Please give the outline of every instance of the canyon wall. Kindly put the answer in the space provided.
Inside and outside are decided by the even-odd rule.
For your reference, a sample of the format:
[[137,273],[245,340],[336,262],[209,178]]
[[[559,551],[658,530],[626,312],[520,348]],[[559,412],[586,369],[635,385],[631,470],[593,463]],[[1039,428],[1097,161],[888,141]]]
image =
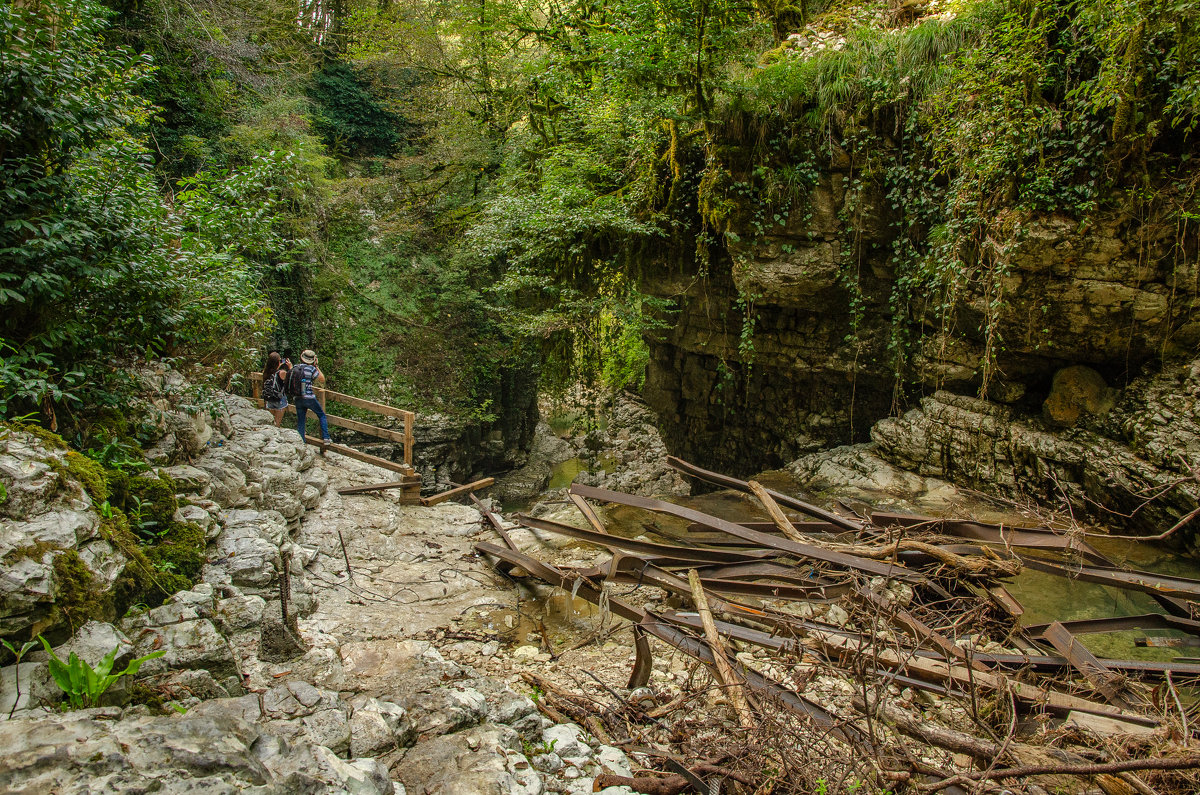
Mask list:
[[[686,459],[744,474],[776,466],[812,450],[874,438],[895,463],[1002,491],[1047,490],[1046,476],[1018,463],[1032,460],[1023,441],[988,444],[933,444],[941,428],[946,438],[966,433],[976,438],[988,428],[1011,440],[1015,424],[1052,439],[1083,431],[1093,435],[1057,451],[1063,481],[1083,483],[1088,456],[1142,458],[1129,425],[1176,386],[1185,395],[1186,370],[1200,340],[1196,241],[1177,241],[1175,229],[1155,226],[1120,208],[1101,212],[1087,225],[1061,215],[1021,217],[998,279],[1002,302],[996,324],[995,365],[984,401],[978,400],[986,345],[985,296],[971,280],[945,326],[920,307],[926,285],[917,284],[900,324],[913,342],[896,373],[890,303],[898,276],[892,255],[893,224],[878,197],[860,194],[853,209],[846,196],[847,173],[835,169],[824,172],[805,200],[753,244],[736,244],[702,276],[685,269],[653,284],[657,294],[682,296],[669,329],[653,338],[645,397],[662,418],[667,446]],[[1148,465],[1165,473],[1160,477],[1142,472],[1142,485],[1167,481],[1187,470],[1165,453]],[[1178,515],[1195,501],[1190,497],[1142,515],[1156,524]],[[1091,487],[1062,488],[1081,500],[1102,497],[1104,479],[1093,477]],[[1114,508],[1129,512],[1133,496],[1114,499]],[[964,415],[948,419],[962,398],[971,402]],[[872,425],[915,407],[919,415]],[[1141,383],[1167,366],[1165,382]],[[1116,404],[1121,419],[1104,420],[1105,413]]]

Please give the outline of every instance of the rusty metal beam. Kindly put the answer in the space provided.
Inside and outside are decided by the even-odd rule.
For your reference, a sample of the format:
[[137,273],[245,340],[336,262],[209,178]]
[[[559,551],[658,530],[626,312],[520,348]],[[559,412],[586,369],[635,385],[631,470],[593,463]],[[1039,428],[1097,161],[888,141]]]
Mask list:
[[1140,701],[1120,685],[1118,676],[1110,670],[1097,658],[1059,622],[1052,622],[1044,634],[1046,638],[1071,664],[1077,670],[1112,704],[1125,709],[1136,709]]
[[[1074,635],[1091,633],[1114,632],[1139,629],[1143,630],[1160,629],[1176,629],[1200,638],[1200,621],[1174,616],[1152,613],[1140,615],[1110,618],[1087,619],[1059,622]],[[1031,637],[1038,638],[1043,637],[1050,624],[1027,625],[1026,630]]]
[[1200,599],[1200,580],[1162,575],[1141,571],[1124,570],[1110,567],[1062,565],[1024,554],[1021,558],[1024,565],[1037,570],[1065,577],[1128,590],[1132,590],[1173,599]]
[[[859,532],[864,528],[864,522],[849,519],[796,498],[768,489],[767,493],[779,504],[804,514],[853,532]],[[667,461],[668,465],[683,473],[707,482],[747,493],[752,493],[747,481],[704,469],[673,456],[668,456]]]
[[872,560],[845,553],[828,550],[814,545],[801,543],[751,530],[740,525],[681,506],[655,499],[626,494],[573,483],[569,492],[588,498],[625,505],[675,516],[689,521],[696,522],[769,549],[805,560],[818,560],[848,569],[924,585],[930,581],[923,575],[896,564]]
[[760,560],[778,556],[777,552],[770,550],[757,550],[733,552],[676,546],[644,541],[583,529],[557,522],[518,514],[517,521],[523,526],[576,538],[612,550],[626,550],[646,555],[668,557],[698,562],[713,563]]
[[[807,716],[820,728],[832,736],[852,746],[862,754],[874,757],[874,749],[867,734],[849,721],[834,714],[814,702],[747,667],[736,663],[738,672],[745,680],[747,686],[798,714]],[[715,658],[707,644],[673,626],[651,611],[647,611],[647,619],[640,624],[648,632],[656,637],[710,666],[715,665]]]
[[1049,528],[1017,527],[973,521],[884,512],[872,512],[872,520],[883,526],[913,527],[919,525],[927,525],[930,531],[944,535],[977,540],[992,544],[1008,547],[1073,550],[1094,563],[1112,564],[1103,554],[1086,542]]

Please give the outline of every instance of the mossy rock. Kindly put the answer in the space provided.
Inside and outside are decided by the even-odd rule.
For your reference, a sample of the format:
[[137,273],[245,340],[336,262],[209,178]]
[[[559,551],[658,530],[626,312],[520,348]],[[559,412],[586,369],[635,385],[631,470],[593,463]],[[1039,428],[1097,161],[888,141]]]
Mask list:
[[14,422],[5,424],[11,429],[27,433],[38,439],[47,449],[61,451],[69,449],[67,443],[57,434],[34,423]]
[[[129,561],[113,585],[112,594],[115,615],[124,615],[131,607],[141,604],[151,608],[161,605],[170,595],[193,586],[193,579],[178,572],[165,571],[161,568],[162,556],[154,552],[155,547],[145,548],[129,527],[128,518],[119,510],[114,510],[113,515],[101,524],[101,534],[121,550]],[[190,557],[182,549],[174,550],[175,566],[189,566]],[[190,532],[184,538],[195,538]],[[196,569],[203,564],[201,559]]]
[[65,458],[65,465],[67,470],[82,486],[96,504],[101,504],[109,499],[109,490],[104,468],[97,462],[83,455],[73,451],[67,451]]
[[124,511],[129,502],[131,474],[122,471],[113,469],[104,469],[104,475],[110,504]]
[[101,587],[76,550],[65,550],[54,557],[52,564],[54,575],[54,606],[52,618],[53,624],[60,626],[65,624],[72,632],[92,620],[111,622],[115,615],[112,594]]
[[177,487],[173,479],[165,475],[142,475],[128,480],[128,491],[129,499],[122,505],[127,515],[139,514],[142,524],[153,528],[155,532],[160,532],[171,524],[178,505],[175,495]]
[[206,541],[203,529],[195,523],[182,523],[174,522],[158,542],[146,549],[146,556],[165,572],[181,575],[193,581],[198,577],[205,562]]

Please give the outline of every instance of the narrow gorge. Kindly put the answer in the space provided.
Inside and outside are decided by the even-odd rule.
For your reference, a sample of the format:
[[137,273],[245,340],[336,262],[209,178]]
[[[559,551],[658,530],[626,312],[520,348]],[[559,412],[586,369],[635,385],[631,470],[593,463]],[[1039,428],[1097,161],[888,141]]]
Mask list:
[[480,0],[5,0],[0,14],[0,791],[25,794],[708,795],[1184,795],[1200,788],[1200,2],[1193,0],[816,0],[744,4],[723,0]]

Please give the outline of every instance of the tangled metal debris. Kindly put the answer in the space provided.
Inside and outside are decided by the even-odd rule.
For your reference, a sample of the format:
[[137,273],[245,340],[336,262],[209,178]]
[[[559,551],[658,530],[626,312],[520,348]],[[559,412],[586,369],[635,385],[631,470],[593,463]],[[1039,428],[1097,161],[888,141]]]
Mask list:
[[[568,492],[590,530],[522,515],[516,520],[525,527],[568,536],[611,551],[605,566],[558,568],[519,551],[498,516],[479,506],[505,544],[478,543],[476,549],[505,573],[520,572],[570,592],[633,624],[636,656],[628,687],[641,688],[651,679],[651,637],[707,665],[729,694],[744,728],[747,714],[772,710],[790,713],[823,739],[840,745],[874,789],[919,792],[998,791],[999,781],[1011,791],[1042,792],[1038,776],[1082,776],[1106,793],[1156,792],[1134,772],[1200,768],[1200,755],[1190,751],[1197,723],[1177,693],[1182,681],[1200,677],[1200,663],[1100,658],[1079,642],[1079,635],[1133,629],[1179,631],[1187,638],[1143,638],[1142,645],[1200,646],[1200,621],[1195,620],[1200,581],[1123,569],[1078,536],[1053,530],[886,513],[849,516],[672,458],[670,464],[689,476],[756,496],[773,522],[735,523],[669,502],[576,484]],[[1167,613],[1021,627],[1022,606],[1000,581],[1025,567],[1151,595]],[[1016,725],[1034,716],[1106,738],[1159,732],[1175,750],[1124,758],[1109,746],[1041,751],[1017,736]],[[981,729],[973,735],[927,724],[887,703],[889,685],[962,700]],[[664,543],[610,534],[589,501],[628,506],[683,519],[689,528]],[[734,775],[710,761],[687,770],[675,758],[666,769],[675,792],[686,791],[707,775],[708,787],[723,779],[738,792],[784,792],[769,778],[747,789],[745,772]],[[807,666],[840,672],[847,680],[872,684],[840,709],[806,694],[798,672]],[[651,610],[613,593],[613,584],[658,588],[695,608],[691,611]],[[990,737],[977,713],[983,696],[1011,704],[1010,731],[1004,738]],[[929,765],[888,737],[904,736],[968,758],[960,765]],[[731,654],[731,646],[788,661],[792,674],[785,682]],[[799,605],[838,605],[859,620],[835,622]],[[667,779],[608,779],[646,791],[668,791]]]

